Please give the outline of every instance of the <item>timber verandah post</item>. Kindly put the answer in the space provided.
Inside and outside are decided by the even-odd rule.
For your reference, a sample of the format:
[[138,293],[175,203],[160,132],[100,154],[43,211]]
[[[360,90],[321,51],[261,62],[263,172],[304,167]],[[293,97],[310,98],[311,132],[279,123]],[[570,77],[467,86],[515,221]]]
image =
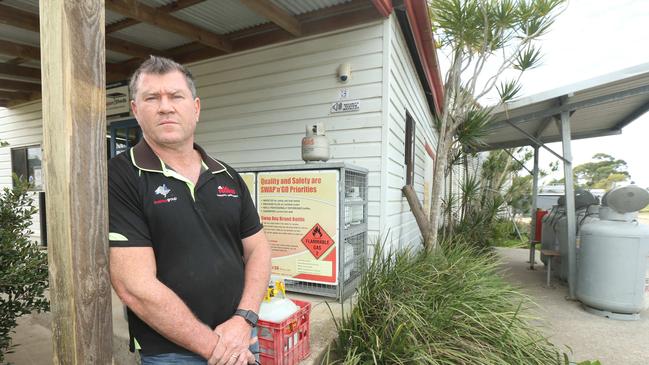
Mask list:
[[52,316],[53,364],[112,364],[112,326],[110,285],[108,271],[108,248],[106,162],[104,0],[71,1],[67,0],[40,0],[40,18],[44,163],[45,167],[49,247],[50,292]]

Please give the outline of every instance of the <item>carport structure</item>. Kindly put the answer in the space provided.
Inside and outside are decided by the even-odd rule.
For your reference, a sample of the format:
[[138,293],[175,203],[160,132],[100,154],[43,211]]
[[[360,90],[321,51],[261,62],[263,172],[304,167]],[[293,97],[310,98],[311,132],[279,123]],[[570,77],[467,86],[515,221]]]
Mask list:
[[106,166],[106,82],[126,79],[150,53],[170,57],[182,63],[189,63],[363,24],[388,17],[396,9],[407,21],[413,40],[408,46],[418,57],[417,72],[430,108],[439,108],[441,97],[441,83],[438,73],[426,3],[422,0],[174,0],[2,0],[0,4],[0,106],[12,107],[30,101],[42,99],[45,191],[47,195],[50,283],[53,320],[54,363],[111,364],[111,300],[108,273],[108,250]]
[[[507,103],[494,109],[489,135],[485,139],[485,145],[480,148],[481,151],[527,146],[534,147],[534,155],[532,211],[530,243],[530,269],[534,264],[534,249],[535,215],[537,204],[539,164],[539,148],[544,149],[563,161],[564,173],[568,235],[568,257],[569,267],[568,280],[570,297],[575,299],[576,281],[576,227],[571,140],[621,134],[624,127],[649,111],[649,62],[589,80],[577,83]],[[545,144],[558,141],[562,142],[562,153],[552,150]]]

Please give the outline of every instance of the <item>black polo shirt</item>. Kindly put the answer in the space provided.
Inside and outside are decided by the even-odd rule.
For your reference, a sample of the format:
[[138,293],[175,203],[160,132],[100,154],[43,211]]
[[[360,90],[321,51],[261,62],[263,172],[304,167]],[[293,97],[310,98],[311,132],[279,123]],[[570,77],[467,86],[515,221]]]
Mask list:
[[[108,166],[110,247],[153,247],[157,268],[157,278],[172,290],[184,301],[199,320],[213,328],[230,318],[236,310],[242,295],[244,282],[244,271],[242,239],[261,231],[262,226],[246,185],[239,175],[230,167],[210,157],[197,145],[193,146],[202,156],[203,170],[195,186],[191,181],[167,167],[143,139],[134,147],[110,160]],[[187,351],[161,336],[129,310],[128,319],[131,335],[144,354],[153,354]]]

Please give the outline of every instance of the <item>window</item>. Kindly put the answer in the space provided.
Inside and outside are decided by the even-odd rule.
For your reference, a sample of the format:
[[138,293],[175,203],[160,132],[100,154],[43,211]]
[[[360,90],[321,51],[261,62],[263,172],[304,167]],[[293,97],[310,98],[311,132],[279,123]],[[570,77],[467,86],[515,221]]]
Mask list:
[[11,149],[11,154],[12,172],[21,178],[26,179],[34,186],[29,190],[43,190],[42,173],[42,152],[40,146],[30,146]]
[[108,152],[108,157],[109,159],[125,151],[129,148],[134,146],[142,139],[142,132],[136,120],[134,119],[130,119],[124,121],[112,122],[108,128],[109,135]]
[[412,185],[414,182],[414,174],[415,152],[415,124],[410,114],[406,111],[406,119],[405,142],[405,154],[406,176],[406,185]]

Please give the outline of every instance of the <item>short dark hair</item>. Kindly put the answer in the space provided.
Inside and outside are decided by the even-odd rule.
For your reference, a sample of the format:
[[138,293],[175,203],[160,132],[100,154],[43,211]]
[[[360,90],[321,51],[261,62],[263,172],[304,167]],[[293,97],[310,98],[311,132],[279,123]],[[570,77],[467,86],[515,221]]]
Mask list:
[[148,74],[152,74],[163,75],[175,71],[182,73],[185,77],[187,85],[191,92],[193,99],[197,97],[196,89],[192,74],[190,72],[186,67],[170,59],[158,56],[151,55],[148,59],[141,64],[131,77],[129,84],[131,99],[134,100],[137,92],[137,84],[141,74],[145,73]]

